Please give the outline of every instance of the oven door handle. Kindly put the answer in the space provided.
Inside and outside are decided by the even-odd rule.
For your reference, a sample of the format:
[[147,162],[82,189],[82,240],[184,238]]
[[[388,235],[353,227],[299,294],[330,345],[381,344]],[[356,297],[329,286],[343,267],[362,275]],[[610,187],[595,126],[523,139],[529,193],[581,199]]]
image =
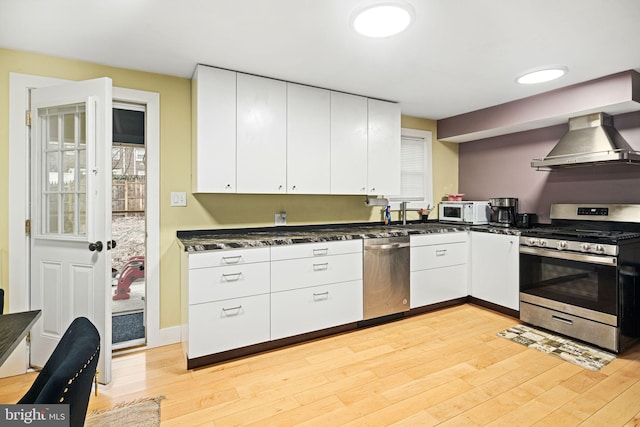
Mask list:
[[524,246],[520,246],[519,252],[522,254],[534,255],[552,258],[569,260],[612,266],[617,266],[617,258],[615,257],[596,255],[576,253],[572,252],[558,251]]

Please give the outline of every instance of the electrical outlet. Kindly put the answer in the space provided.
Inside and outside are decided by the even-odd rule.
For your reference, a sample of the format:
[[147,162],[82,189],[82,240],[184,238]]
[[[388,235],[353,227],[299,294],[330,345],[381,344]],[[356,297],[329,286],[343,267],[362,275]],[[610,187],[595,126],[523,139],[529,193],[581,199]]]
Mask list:
[[171,206],[176,206],[185,207],[187,206],[186,199],[186,192],[171,192]]
[[277,226],[286,225],[286,211],[281,211],[283,212],[275,213],[275,225]]

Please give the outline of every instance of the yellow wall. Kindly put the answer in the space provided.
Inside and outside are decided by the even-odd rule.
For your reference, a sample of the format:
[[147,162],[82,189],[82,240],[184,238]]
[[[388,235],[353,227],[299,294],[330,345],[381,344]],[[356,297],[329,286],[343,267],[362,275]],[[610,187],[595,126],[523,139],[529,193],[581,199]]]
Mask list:
[[[8,190],[9,186],[8,165],[9,144],[8,120],[9,72],[37,75],[73,80],[80,80],[106,76],[112,78],[114,86],[160,93],[160,178],[160,270],[161,328],[180,325],[179,258],[175,236],[177,230],[266,226],[273,225],[275,212],[287,210],[287,224],[309,224],[381,221],[380,208],[365,207],[363,196],[329,196],[190,194],[191,146],[191,92],[189,79],[111,67],[17,51],[0,49],[0,153],[0,225],[1,287],[8,289]],[[444,194],[457,192],[458,173],[457,158],[457,145],[433,140],[434,195],[438,201]],[[431,120],[403,116],[401,126],[432,131],[436,136],[436,122]],[[188,192],[187,207],[171,207],[169,194],[173,191],[184,191]]]

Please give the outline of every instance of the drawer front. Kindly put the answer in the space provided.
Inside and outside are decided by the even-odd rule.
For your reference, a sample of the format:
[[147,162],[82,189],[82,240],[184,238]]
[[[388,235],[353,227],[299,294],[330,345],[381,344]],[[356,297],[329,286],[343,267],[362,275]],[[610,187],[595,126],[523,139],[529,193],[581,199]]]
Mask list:
[[410,235],[410,244],[413,248],[413,246],[418,246],[433,245],[455,243],[461,243],[468,242],[469,238],[467,232],[454,232],[450,233],[436,233],[420,235]]
[[310,258],[305,258],[271,262],[271,292],[275,292],[327,284],[357,280],[362,279],[362,270],[363,262],[361,253],[348,254]]
[[362,280],[354,281],[274,293],[271,296],[271,329],[272,339],[277,339],[323,329],[362,320],[363,316],[362,295]]
[[189,269],[213,267],[244,264],[259,262],[268,262],[270,259],[270,251],[268,247],[260,248],[234,250],[221,250],[189,254]]
[[236,299],[189,306],[189,325],[188,358],[194,358],[268,341],[270,337],[270,307],[269,294]]
[[319,258],[327,256],[337,255],[351,253],[362,253],[362,240],[359,239],[344,241],[335,241],[297,244],[280,246],[271,248],[271,261],[302,258]]
[[194,304],[242,297],[266,293],[270,292],[270,263],[264,263],[243,264],[221,267],[202,268],[189,270],[189,304]]
[[445,244],[429,246],[420,246],[411,248],[410,263],[411,271],[416,271],[426,269],[436,268],[461,264],[466,264],[468,261],[468,245],[465,243],[453,243],[451,244]]
[[468,265],[463,264],[454,266],[410,272],[410,277],[411,282],[410,290],[410,307],[415,308],[427,305],[464,297],[469,296],[468,281]]

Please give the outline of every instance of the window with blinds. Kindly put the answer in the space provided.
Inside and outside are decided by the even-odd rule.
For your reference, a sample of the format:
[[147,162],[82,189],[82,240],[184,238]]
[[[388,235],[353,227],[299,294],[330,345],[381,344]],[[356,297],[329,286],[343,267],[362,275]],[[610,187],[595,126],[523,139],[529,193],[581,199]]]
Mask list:
[[397,195],[389,196],[390,202],[408,201],[408,207],[418,208],[433,205],[432,194],[431,142],[431,132],[403,129],[401,140],[401,194]]

